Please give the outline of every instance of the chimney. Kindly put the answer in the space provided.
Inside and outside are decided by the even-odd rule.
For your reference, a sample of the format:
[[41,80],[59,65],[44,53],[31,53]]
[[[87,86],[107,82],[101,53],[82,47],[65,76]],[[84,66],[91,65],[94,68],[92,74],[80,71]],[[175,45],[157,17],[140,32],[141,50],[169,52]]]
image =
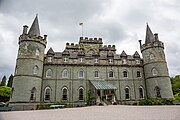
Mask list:
[[142,42],[141,44],[142,40],[139,40],[140,47],[142,46]]
[[155,33],[154,35],[155,37],[155,41],[159,41],[158,34],[159,33]]
[[23,27],[23,35],[28,33],[27,32],[28,27],[29,26],[25,25]]

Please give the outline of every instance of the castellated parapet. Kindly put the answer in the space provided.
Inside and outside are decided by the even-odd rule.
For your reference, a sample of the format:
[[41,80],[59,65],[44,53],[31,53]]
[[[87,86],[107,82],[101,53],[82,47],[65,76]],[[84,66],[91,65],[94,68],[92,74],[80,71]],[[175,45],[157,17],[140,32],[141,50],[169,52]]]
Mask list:
[[102,39],[103,38],[92,38],[84,37],[80,37],[80,39],[79,43],[83,43],[96,44],[103,44]]
[[23,27],[23,33],[24,34],[20,35],[19,39],[19,43],[23,41],[32,41],[40,43],[44,45],[45,47],[47,43],[47,35],[44,35],[44,37],[36,35],[30,34],[27,33],[28,26],[26,25],[24,27],[23,25],[24,29]]

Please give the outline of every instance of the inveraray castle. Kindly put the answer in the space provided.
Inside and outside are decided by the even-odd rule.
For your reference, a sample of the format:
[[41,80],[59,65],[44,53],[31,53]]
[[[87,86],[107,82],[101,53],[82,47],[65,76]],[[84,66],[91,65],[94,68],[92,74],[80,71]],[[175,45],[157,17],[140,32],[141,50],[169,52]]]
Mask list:
[[47,35],[41,36],[38,20],[38,17],[36,16],[29,30],[27,25],[23,26],[23,31],[19,38],[19,48],[16,63],[12,94],[10,101],[10,104],[14,110],[23,110],[32,109],[41,103],[66,103],[72,106],[84,106],[90,98],[92,104],[96,105],[101,104],[111,104],[115,103],[120,104],[133,104],[138,102],[139,100],[147,98],[173,98],[173,96],[167,64],[164,51],[164,43],[158,39],[158,34],[153,34],[148,25],[147,24],[145,42],[143,44],[140,39],[139,41],[142,58],[136,50],[133,55],[127,55],[124,50],[120,53],[116,53],[116,49],[121,49],[114,46],[116,45],[104,45],[102,38],[95,38],[81,37],[77,43],[67,43],[63,51],[61,52],[55,52],[52,47],[45,54],[45,50],[47,43]]

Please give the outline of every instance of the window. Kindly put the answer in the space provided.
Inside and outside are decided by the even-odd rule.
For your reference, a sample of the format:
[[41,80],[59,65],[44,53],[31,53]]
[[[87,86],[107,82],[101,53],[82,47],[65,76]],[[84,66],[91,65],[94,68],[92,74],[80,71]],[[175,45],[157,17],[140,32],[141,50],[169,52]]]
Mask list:
[[94,62],[97,63],[99,62],[99,59],[97,58],[96,57]]
[[35,101],[36,97],[35,96],[36,88],[34,86],[31,91],[30,98],[31,101]]
[[111,57],[109,60],[109,63],[112,63],[113,61],[113,59]]
[[95,51],[91,49],[91,50],[88,51],[87,54],[91,54],[91,55],[95,54]]
[[140,64],[140,60],[136,60],[136,64]]
[[33,74],[36,75],[38,74],[38,70],[39,70],[37,65],[35,66],[34,66],[33,70]]
[[154,53],[153,55],[151,52],[150,57],[151,60],[154,59],[155,55],[154,57]]
[[50,69],[49,68],[46,72],[46,76],[47,78],[51,78],[52,76],[52,70]]
[[68,60],[65,56],[64,61],[64,62],[68,62]]
[[161,98],[160,88],[157,86],[155,88],[155,92],[156,98]]
[[48,57],[47,62],[52,62],[52,57]]
[[114,77],[114,74],[112,70],[110,71],[109,72],[109,77]]
[[79,99],[80,101],[84,100],[84,90],[81,86],[79,89]]
[[96,70],[94,72],[94,77],[97,78],[99,77],[99,72],[100,71]]
[[45,102],[46,100],[50,100],[50,97],[51,91],[50,87],[46,87],[45,90],[45,94],[44,98]]
[[35,100],[35,95],[34,91],[31,91],[30,101],[31,99],[32,101]]
[[62,90],[62,100],[67,100],[67,88],[65,86]]
[[79,78],[84,78],[84,72],[85,71],[81,70],[79,72]]
[[83,62],[83,58],[80,58],[80,62],[82,63]]
[[128,100],[130,99],[129,87],[126,87],[125,90],[125,99]]
[[127,71],[123,71],[123,77],[127,78],[128,76],[128,72]]
[[62,73],[62,78],[68,78],[68,70],[66,69],[64,69]]
[[125,59],[123,59],[122,62],[122,64],[127,64],[127,60]]
[[152,72],[153,77],[154,76],[157,76],[158,72],[155,67],[154,69],[153,67]]
[[141,72],[139,71],[137,71],[137,77],[141,77]]
[[37,50],[36,48],[35,55],[38,56],[39,56],[40,53],[38,48]]
[[144,99],[144,91],[142,86],[140,86],[139,89],[139,97],[140,99]]

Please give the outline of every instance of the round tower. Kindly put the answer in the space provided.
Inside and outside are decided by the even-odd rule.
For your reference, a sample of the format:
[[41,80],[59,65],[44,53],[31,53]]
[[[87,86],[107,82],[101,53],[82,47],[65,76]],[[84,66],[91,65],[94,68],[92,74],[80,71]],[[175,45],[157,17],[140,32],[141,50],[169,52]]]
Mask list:
[[[25,103],[40,102],[41,94],[42,77],[43,67],[44,53],[47,42],[46,39],[47,35],[44,35],[44,39],[41,35],[40,37],[40,32],[38,20],[38,17],[36,16],[28,33],[28,26],[23,26],[23,32],[21,36],[20,34],[19,41],[19,48],[16,63],[15,74],[13,82],[13,86],[12,95],[10,102],[15,105],[16,107],[15,108],[21,109],[21,106],[17,107],[16,105],[19,103]],[[22,108],[25,109],[27,108]]]
[[171,83],[168,71],[168,69],[164,52],[164,46],[163,42],[159,41],[158,36],[158,34],[153,34],[151,30],[147,24],[146,33],[146,35],[145,44],[142,45],[140,40],[140,42],[141,52],[143,57],[144,67],[144,73],[146,86],[147,92],[147,97],[150,98],[173,98],[173,94],[172,90]]

